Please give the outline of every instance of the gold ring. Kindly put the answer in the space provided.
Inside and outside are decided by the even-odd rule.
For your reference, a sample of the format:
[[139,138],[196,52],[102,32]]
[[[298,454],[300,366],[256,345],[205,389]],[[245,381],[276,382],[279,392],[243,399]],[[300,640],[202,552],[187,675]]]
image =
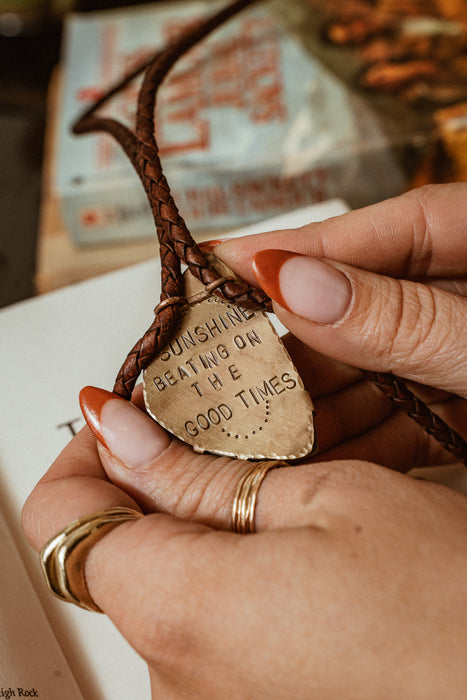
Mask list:
[[64,601],[73,603],[89,611],[102,612],[93,600],[87,587],[84,571],[86,559],[92,547],[115,527],[123,522],[143,517],[143,514],[133,509],[124,507],[113,507],[76,519],[49,540],[40,552],[40,559],[42,568],[48,588],[55,596]]
[[250,534],[255,532],[255,514],[258,491],[267,473],[272,469],[289,465],[285,462],[281,461],[263,461],[253,465],[242,477],[237,487],[232,509],[232,530],[239,534]]

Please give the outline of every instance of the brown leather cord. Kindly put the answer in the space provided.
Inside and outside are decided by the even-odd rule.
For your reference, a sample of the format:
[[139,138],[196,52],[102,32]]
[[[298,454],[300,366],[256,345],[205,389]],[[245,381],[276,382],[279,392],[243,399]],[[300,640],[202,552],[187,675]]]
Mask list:
[[[102,131],[112,135],[120,144],[131,161],[143,184],[153,213],[159,241],[161,265],[161,297],[154,320],[146,332],[129,353],[119,372],[113,389],[116,394],[128,399],[140,374],[149,364],[153,358],[169,341],[180,323],[183,305],[178,303],[162,303],[168,299],[184,297],[181,263],[186,264],[193,275],[205,285],[212,284],[221,277],[194,241],[175,203],[161,165],[155,134],[154,115],[158,88],[178,59],[223,23],[257,0],[237,0],[187,31],[165,49],[156,53],[116,85],[81,115],[73,127],[73,133],[78,134]],[[382,391],[458,459],[467,464],[467,442],[409,390],[401,380],[391,374],[364,372]],[[115,119],[95,115],[98,109],[143,71],[145,72],[138,99],[135,133]],[[224,281],[213,291],[220,299],[256,310],[271,311],[271,301],[263,292],[240,281]]]
[[389,373],[364,371],[365,376],[371,381],[402,410],[419,424],[426,432],[437,440],[443,447],[447,451],[454,455],[458,460],[467,465],[467,442],[441,418],[436,414],[404,384],[402,380]]
[[[78,119],[73,128],[75,134],[104,131],[114,136],[128,155],[145,188],[155,221],[159,240],[162,271],[161,276],[161,301],[184,294],[180,263],[185,263],[196,277],[205,284],[213,282],[220,276],[197,246],[176,206],[163,173],[154,132],[154,113],[157,89],[175,62],[204,37],[236,13],[257,0],[237,0],[208,19],[185,33],[165,50],[156,54],[110,90]],[[113,391],[125,398],[129,398],[137,378],[156,354],[169,340],[181,317],[181,309],[177,304],[162,308],[147,331],[131,350],[117,377]],[[135,134],[114,119],[96,116],[95,112],[106,102],[123,88],[135,77],[144,70],[146,71],[139,95]],[[248,308],[270,310],[270,300],[263,292],[240,282],[226,282],[213,292],[220,298]]]

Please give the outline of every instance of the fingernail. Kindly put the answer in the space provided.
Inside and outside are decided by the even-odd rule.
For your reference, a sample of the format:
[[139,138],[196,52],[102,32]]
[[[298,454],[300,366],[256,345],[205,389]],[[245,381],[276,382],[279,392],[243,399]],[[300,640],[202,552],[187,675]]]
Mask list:
[[349,306],[352,294],[350,284],[346,276],[339,271],[324,262],[288,251],[276,250],[263,250],[253,256],[253,269],[260,286],[272,299],[288,310],[304,318],[318,323],[333,324],[340,320]]
[[223,242],[228,239],[211,239],[213,240],[204,241],[199,243],[198,245],[201,250],[206,253],[207,252],[212,252],[212,251],[215,247]]
[[140,468],[148,464],[161,454],[170,445],[170,439],[166,432],[152,419],[132,404],[110,392],[99,388],[88,386],[81,390],[79,399],[82,412],[88,425],[98,440],[118,459],[129,467]]

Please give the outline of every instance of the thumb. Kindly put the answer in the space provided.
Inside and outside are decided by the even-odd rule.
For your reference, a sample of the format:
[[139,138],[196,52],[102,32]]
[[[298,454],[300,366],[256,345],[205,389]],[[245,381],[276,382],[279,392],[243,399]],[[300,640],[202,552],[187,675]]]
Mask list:
[[467,301],[462,297],[419,283],[387,277],[339,263],[323,261],[282,250],[262,250],[253,257],[253,268],[259,284],[275,303],[274,309],[282,323],[302,341],[316,350],[337,360],[371,371],[391,372],[405,378],[434,386],[467,397],[466,357],[467,335],[465,324]]
[[185,519],[196,519],[204,524],[217,527],[228,526],[232,499],[230,489],[235,489],[236,474],[241,474],[247,463],[220,457],[216,462],[210,455],[193,453],[192,449],[171,436],[144,411],[122,398],[103,389],[88,386],[80,391],[80,404],[85,420],[97,439],[100,461],[108,478],[133,498],[144,511],[170,513]]
[[[80,404],[85,419],[98,441],[98,448],[101,464],[110,481],[132,497],[145,512],[163,512],[219,529],[230,529],[232,505],[239,481],[252,468],[252,463],[244,460],[195,453],[189,446],[170,436],[146,413],[127,401],[112,393],[96,387],[86,387],[80,391]],[[306,509],[291,509],[288,499],[283,497],[285,481],[289,486],[291,498],[300,498],[301,486],[299,470],[285,466],[271,472],[261,490],[256,517],[256,529],[262,529],[300,523],[307,518]],[[278,480],[275,472],[282,472]],[[279,482],[279,489],[274,487]]]

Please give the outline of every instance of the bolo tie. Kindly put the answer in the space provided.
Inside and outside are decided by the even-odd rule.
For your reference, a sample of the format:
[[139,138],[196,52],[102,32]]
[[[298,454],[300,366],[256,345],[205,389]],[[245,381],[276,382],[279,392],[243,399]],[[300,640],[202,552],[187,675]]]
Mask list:
[[[151,325],[130,351],[118,372],[113,392],[128,400],[142,371],[149,374],[150,412],[162,425],[189,444],[197,451],[253,459],[273,458],[297,460],[316,449],[313,422],[313,406],[285,350],[277,350],[277,371],[273,369],[259,380],[254,378],[228,400],[224,399],[225,372],[232,383],[238,378],[248,352],[263,359],[268,335],[266,313],[272,310],[271,300],[262,290],[251,287],[198,247],[178,209],[163,171],[155,131],[155,108],[158,88],[178,60],[217,28],[256,0],[236,0],[186,31],[123,78],[85,111],[73,125],[73,134],[105,132],[115,138],[130,160],[144,187],[154,219],[159,243],[161,267],[161,294]],[[362,370],[364,375],[458,460],[467,465],[467,442],[415,395],[403,381],[392,374]],[[134,131],[114,118],[97,115],[98,110],[140,74],[144,74],[138,96]],[[163,418],[167,411],[176,413],[183,403],[194,415],[177,429]],[[170,344],[178,333],[178,350],[204,349],[170,366]],[[292,432],[300,444],[284,448],[280,445]],[[215,329],[220,332],[207,353],[203,345]],[[245,408],[247,419],[238,427],[233,414]],[[203,410],[197,411],[195,406],[208,394]],[[191,387],[183,395],[173,393],[181,387]],[[281,413],[276,410],[278,403],[287,398]],[[159,363],[155,371],[149,371],[155,361]],[[204,387],[198,379],[205,376]],[[220,373],[219,364],[224,368],[224,375]]]

